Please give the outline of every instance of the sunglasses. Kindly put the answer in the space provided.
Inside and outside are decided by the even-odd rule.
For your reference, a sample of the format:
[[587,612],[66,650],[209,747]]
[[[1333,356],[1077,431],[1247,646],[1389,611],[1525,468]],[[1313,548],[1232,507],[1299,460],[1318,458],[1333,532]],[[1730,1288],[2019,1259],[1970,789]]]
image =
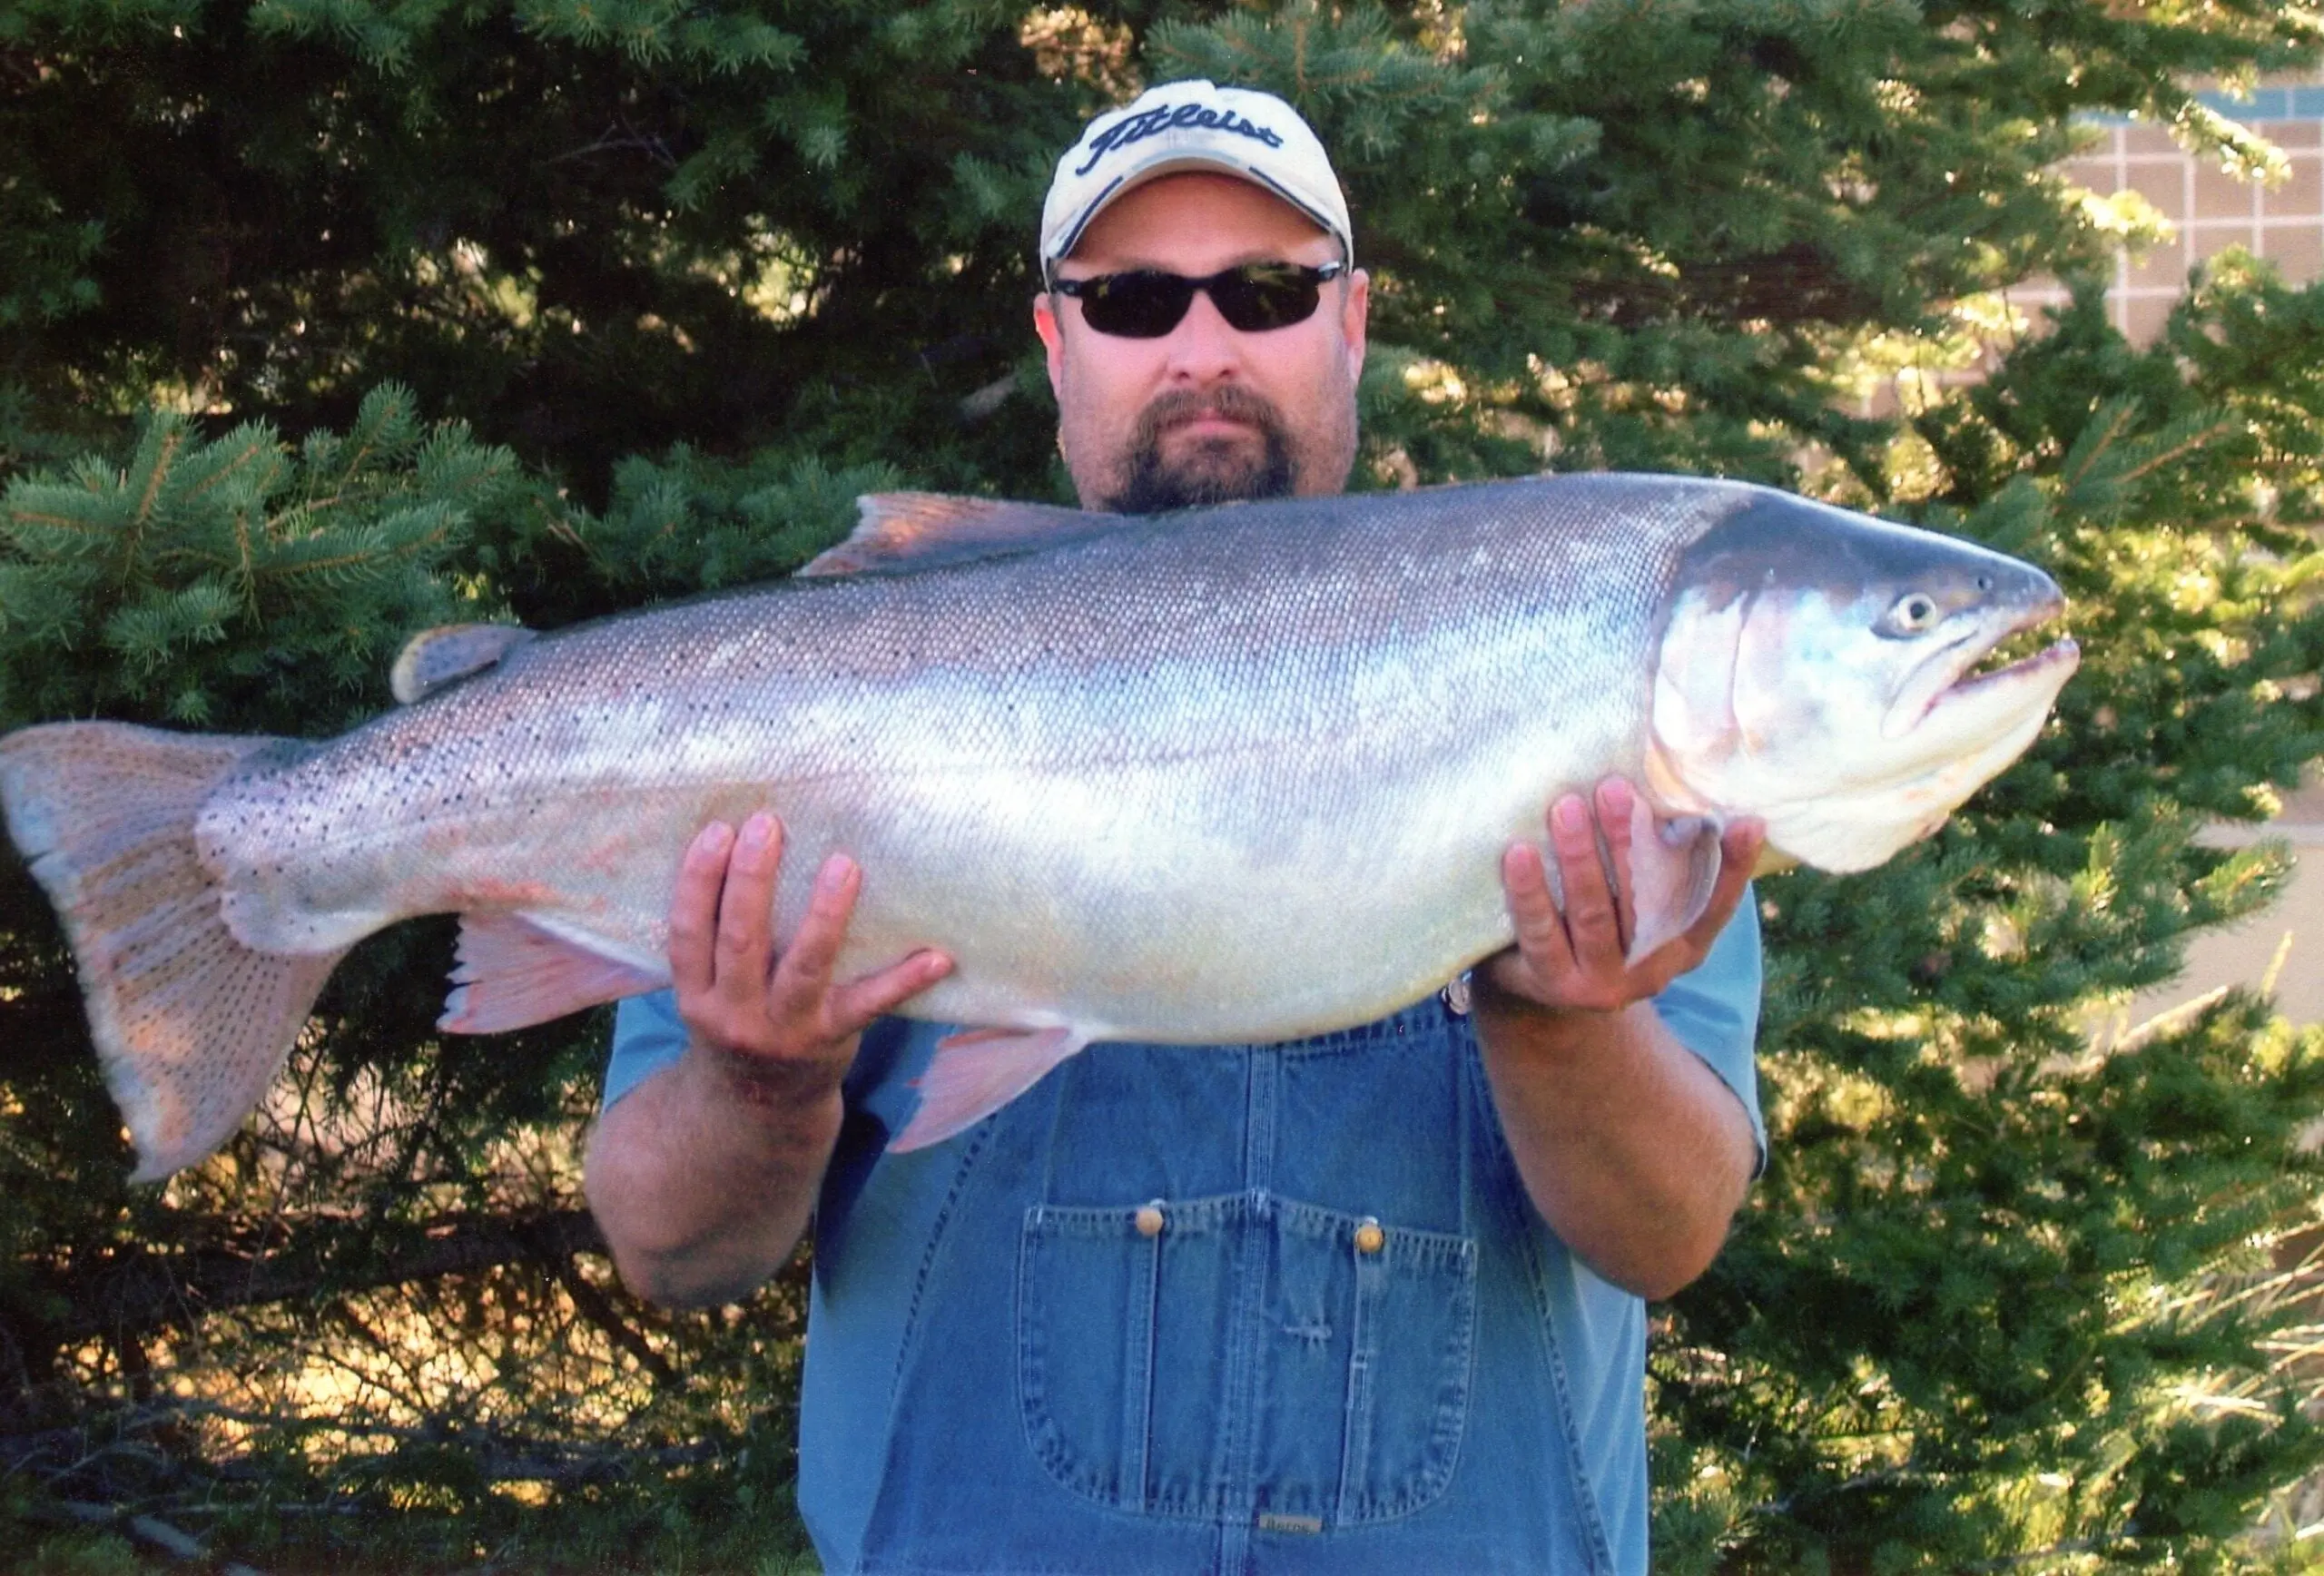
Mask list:
[[1318,305],[1320,286],[1345,271],[1344,261],[1309,267],[1278,261],[1246,263],[1199,279],[1145,270],[1053,281],[1052,290],[1080,300],[1083,319],[1092,330],[1111,336],[1147,340],[1167,336],[1182,321],[1196,291],[1206,293],[1226,322],[1239,332],[1257,332],[1290,326],[1311,318]]

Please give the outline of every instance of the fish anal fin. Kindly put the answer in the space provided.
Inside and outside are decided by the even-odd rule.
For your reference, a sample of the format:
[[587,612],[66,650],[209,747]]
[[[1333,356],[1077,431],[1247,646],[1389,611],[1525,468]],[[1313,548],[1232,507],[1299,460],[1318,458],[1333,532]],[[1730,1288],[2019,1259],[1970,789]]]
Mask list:
[[889,1145],[891,1151],[906,1152],[941,1142],[1009,1104],[1088,1043],[1082,1033],[1067,1027],[1027,1029],[988,1028],[958,1032],[937,1042],[930,1066],[916,1083],[921,1102],[911,1122]]
[[74,949],[94,1047],[139,1155],[133,1181],[154,1181],[215,1151],[257,1105],[306,1024],[314,1001],[345,948],[298,955],[262,951],[239,941],[222,913],[221,887],[202,861],[194,827],[198,811],[220,781],[284,742],[266,738],[183,735],[106,722],[30,727],[0,741],[0,801],[9,831],[54,903]]
[[463,624],[439,626],[422,631],[406,642],[390,672],[390,688],[398,703],[410,704],[498,664],[510,650],[536,638],[536,632],[517,625],[491,624]]
[[1040,549],[1101,534],[1122,524],[1120,516],[1044,505],[921,492],[869,494],[858,498],[859,524],[851,536],[795,572],[802,577],[910,572],[947,565]]
[[1633,935],[1627,960],[1634,965],[1689,929],[1707,911],[1723,864],[1721,824],[1714,816],[1691,815],[1665,820],[1658,818],[1642,794],[1633,798],[1629,856]]
[[521,913],[499,911],[462,913],[451,990],[438,1029],[452,1033],[489,1034],[526,1028],[605,1002],[665,988],[669,980],[557,935]]

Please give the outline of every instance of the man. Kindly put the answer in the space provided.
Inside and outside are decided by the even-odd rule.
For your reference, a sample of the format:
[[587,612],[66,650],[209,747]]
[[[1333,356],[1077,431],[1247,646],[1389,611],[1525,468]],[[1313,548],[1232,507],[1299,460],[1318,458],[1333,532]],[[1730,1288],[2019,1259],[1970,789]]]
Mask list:
[[[853,980],[831,974],[861,874],[835,855],[779,955],[770,916],[783,835],[772,815],[706,829],[687,852],[670,920],[674,995],[624,1004],[587,1187],[625,1278],[648,1296],[690,1304],[740,1296],[777,1268],[812,1217],[816,1259],[803,1411],[800,1505],[832,1571],[1639,1571],[1646,1569],[1642,1302],[1691,1280],[1714,1255],[1757,1163],[1758,1129],[1750,1049],[1758,1000],[1757,921],[1740,900],[1759,833],[1731,832],[1723,880],[1701,924],[1632,969],[1592,837],[1603,824],[1620,868],[1630,790],[1617,781],[1548,808],[1567,904],[1561,918],[1534,847],[1509,850],[1502,871],[1520,944],[1475,970],[1472,1019],[1455,990],[1363,1028],[1287,1045],[1223,1048],[1101,1046],[1074,1059],[994,1117],[928,1150],[886,1156],[941,1027],[884,1018],[950,967],[925,951]],[[1128,511],[1342,488],[1352,464],[1368,298],[1338,183],[1310,129],[1279,99],[1187,81],[1098,119],[1060,163],[1042,221],[1043,291],[1033,309],[1060,410],[1059,447],[1085,506]]]

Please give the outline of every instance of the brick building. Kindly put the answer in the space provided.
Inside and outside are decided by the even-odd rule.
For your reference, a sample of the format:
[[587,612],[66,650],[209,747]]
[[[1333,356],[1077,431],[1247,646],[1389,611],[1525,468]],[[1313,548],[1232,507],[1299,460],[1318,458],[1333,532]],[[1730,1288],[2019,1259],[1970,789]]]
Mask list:
[[[2134,191],[2173,225],[2173,236],[2138,257],[2118,256],[2108,300],[2116,326],[2139,343],[2152,340],[2186,285],[2190,268],[2234,245],[2276,263],[2289,282],[2305,283],[2324,276],[2324,78],[2271,81],[2243,100],[2215,93],[2202,95],[2208,106],[2252,128],[2285,153],[2291,169],[2289,180],[2271,187],[2238,180],[2211,161],[2200,161],[2180,149],[2164,128],[2123,121],[2103,125],[2104,143],[2066,166],[2075,182],[2101,195]],[[2036,289],[2012,296],[2030,310],[2053,292]]]
[[[2307,283],[2324,277],[2324,76],[2267,82],[2244,99],[2206,93],[2207,105],[2256,130],[2284,153],[2291,168],[2289,179],[2274,187],[2241,181],[2181,150],[2161,127],[2129,122],[2106,124],[2104,142],[2067,166],[2073,180],[2097,194],[2136,192],[2173,226],[2171,239],[2136,257],[2118,255],[2107,300],[2114,323],[2136,342],[2151,340],[2186,287],[2190,269],[2233,245],[2274,262],[2290,283]],[[2206,935],[2191,947],[2187,970],[2178,981],[2141,997],[2109,1029],[2113,1032],[2230,983],[2260,984],[2271,971],[2279,1006],[2297,1022],[2324,1021],[2324,787],[2310,786],[2290,797],[2270,834],[2286,838],[2299,860],[2284,901],[2233,931]],[[2011,292],[2013,301],[2031,314],[2063,292],[2038,287]],[[2221,844],[2240,845],[2255,835],[2249,827],[2221,827],[2211,836]]]

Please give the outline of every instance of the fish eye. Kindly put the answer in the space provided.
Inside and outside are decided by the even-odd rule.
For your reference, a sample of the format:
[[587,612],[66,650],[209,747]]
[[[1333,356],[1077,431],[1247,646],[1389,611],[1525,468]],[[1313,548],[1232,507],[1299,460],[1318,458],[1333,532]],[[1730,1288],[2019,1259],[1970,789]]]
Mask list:
[[1935,598],[1923,592],[1910,592],[1898,598],[1877,626],[1876,633],[1892,636],[1912,635],[1925,632],[1939,622],[1942,611]]

